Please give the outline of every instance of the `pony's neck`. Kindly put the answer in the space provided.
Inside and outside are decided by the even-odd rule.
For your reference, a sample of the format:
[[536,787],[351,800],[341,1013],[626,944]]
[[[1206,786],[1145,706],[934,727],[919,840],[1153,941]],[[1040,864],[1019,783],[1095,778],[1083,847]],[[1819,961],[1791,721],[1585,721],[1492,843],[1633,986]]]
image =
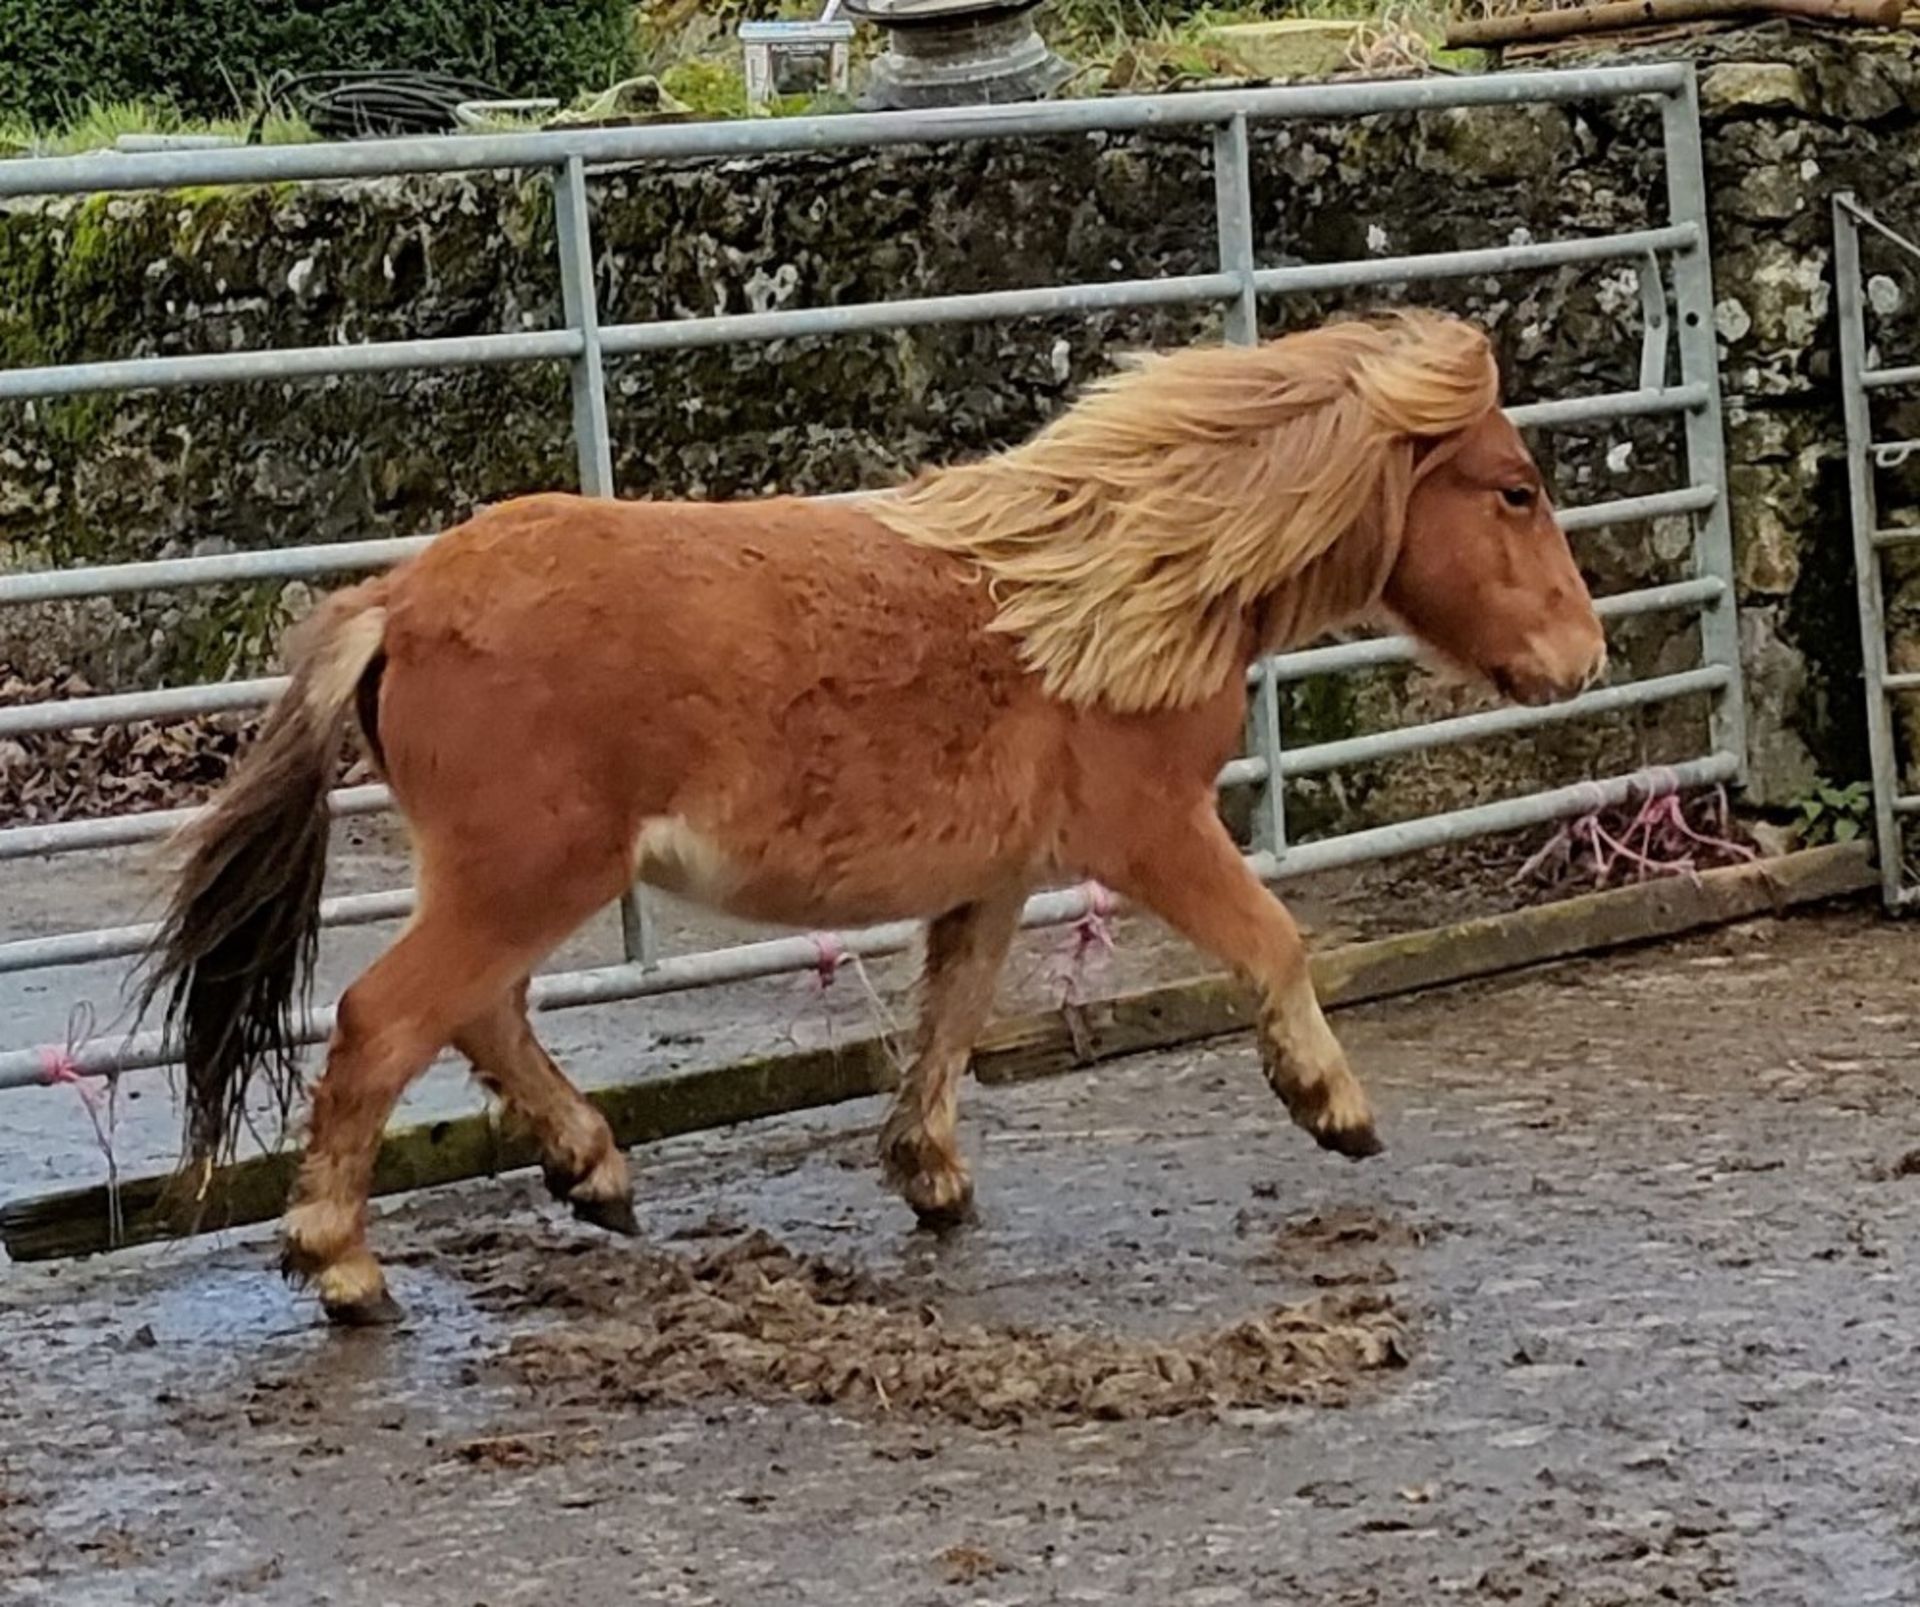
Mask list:
[[990,629],[1020,638],[1022,660],[1057,698],[1129,712],[1194,705],[1208,698],[1266,642],[1296,643],[1366,610],[1383,588],[1405,505],[1412,448],[1357,400],[1341,379],[1225,349],[1226,355],[1188,354],[1146,371],[1156,381],[1135,380],[1072,410],[1026,445],[994,458],[929,474],[870,504],[872,517],[909,541],[970,559],[986,577],[997,606]]
[[1269,654],[1305,646],[1314,640],[1377,614],[1396,551],[1373,516],[1365,516],[1346,537],[1258,599],[1248,611],[1247,654],[1248,664]]

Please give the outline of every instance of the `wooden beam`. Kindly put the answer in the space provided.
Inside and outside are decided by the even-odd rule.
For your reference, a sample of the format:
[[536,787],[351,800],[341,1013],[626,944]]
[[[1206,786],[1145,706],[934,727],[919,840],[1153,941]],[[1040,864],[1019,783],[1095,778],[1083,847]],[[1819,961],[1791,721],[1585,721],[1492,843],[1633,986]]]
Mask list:
[[[1750,865],[1623,888],[1326,951],[1314,959],[1315,985],[1329,1007],[1338,1008],[1650,941],[1852,895],[1877,885],[1867,848],[1859,843],[1805,851]],[[898,1080],[889,1042],[877,1035],[828,1048],[794,1051],[591,1092],[623,1148],[886,1093]],[[975,1074],[984,1085],[1012,1084],[1136,1053],[1194,1043],[1248,1027],[1251,1002],[1226,979],[1212,975],[1095,1001],[1073,1010],[1008,1019],[989,1029],[974,1057]],[[528,1168],[537,1162],[531,1143],[488,1112],[392,1130],[383,1140],[372,1191],[383,1196]],[[191,1228],[168,1199],[169,1177],[142,1177],[122,1184],[123,1246],[268,1221],[280,1214],[296,1160],[283,1154],[240,1162],[216,1175],[208,1197],[218,1203]],[[0,1211],[0,1241],[16,1262],[74,1256],[111,1249],[106,1189],[93,1187],[15,1202]]]
[[1708,20],[1785,16],[1825,22],[1891,28],[1901,26],[1905,0],[1604,0],[1596,4],[1528,10],[1455,20],[1447,26],[1444,43],[1449,48],[1482,47],[1601,34],[1617,30]]

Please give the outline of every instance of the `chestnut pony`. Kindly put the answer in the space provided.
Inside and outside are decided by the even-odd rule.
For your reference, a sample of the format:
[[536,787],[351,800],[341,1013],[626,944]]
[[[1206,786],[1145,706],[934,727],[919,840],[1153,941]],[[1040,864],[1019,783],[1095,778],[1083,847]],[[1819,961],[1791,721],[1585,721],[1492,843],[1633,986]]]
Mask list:
[[404,1089],[450,1044],[533,1134],[554,1192],[590,1223],[633,1232],[630,1171],[605,1122],[546,1054],[527,1019],[528,975],[552,948],[637,880],[747,919],[809,927],[926,919],[924,994],[914,1057],[880,1133],[884,1172],[924,1221],[964,1216],[972,1184],[956,1143],[957,1090],[1029,890],[1057,876],[1094,878],[1158,914],[1257,988],[1265,1073],[1296,1122],[1324,1146],[1356,1158],[1379,1149],[1369,1103],[1318,1008],[1297,926],[1244,863],[1216,811],[1215,778],[1242,735],[1250,662],[1370,613],[1395,620],[1445,660],[1529,701],[1575,693],[1603,670],[1604,635],[1531,457],[1499,407],[1497,366],[1482,332],[1446,315],[1407,312],[1294,334],[1256,347],[1190,349],[1137,361],[1019,448],[850,502],[629,503],[537,494],[486,509],[401,567],[325,600],[293,646],[291,686],[224,791],[197,824],[147,979],[184,1051],[188,1157],[203,1167],[231,1147],[251,1076],[264,1070],[284,1104],[301,1089],[292,1022],[315,944],[332,774],[354,725],[411,829],[419,898],[410,924],[342,998],[284,1231],[284,1265],[343,1323],[390,1320],[397,1311],[365,1236],[371,1169],[384,1125]]

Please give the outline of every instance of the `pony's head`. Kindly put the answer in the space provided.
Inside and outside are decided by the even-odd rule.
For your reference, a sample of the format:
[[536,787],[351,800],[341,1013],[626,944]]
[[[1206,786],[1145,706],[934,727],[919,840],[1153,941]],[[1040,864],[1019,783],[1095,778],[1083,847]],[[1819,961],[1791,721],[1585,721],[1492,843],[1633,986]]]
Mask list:
[[1450,664],[1482,677],[1505,696],[1534,704],[1574,695],[1597,681],[1607,665],[1604,632],[1536,465],[1512,423],[1496,407],[1462,430],[1417,444],[1401,539],[1381,601],[1407,630]]
[[935,472],[872,504],[873,516],[910,540],[966,556],[985,573],[998,604],[992,628],[1019,636],[1024,658],[1056,697],[1131,711],[1195,704],[1238,682],[1252,653],[1293,646],[1385,607],[1442,657],[1528,699],[1576,690],[1605,662],[1599,624],[1529,456],[1499,409],[1499,373],[1485,333],[1454,316],[1410,310],[1325,325],[1252,347],[1198,347],[1134,360],[1025,445],[977,463]]

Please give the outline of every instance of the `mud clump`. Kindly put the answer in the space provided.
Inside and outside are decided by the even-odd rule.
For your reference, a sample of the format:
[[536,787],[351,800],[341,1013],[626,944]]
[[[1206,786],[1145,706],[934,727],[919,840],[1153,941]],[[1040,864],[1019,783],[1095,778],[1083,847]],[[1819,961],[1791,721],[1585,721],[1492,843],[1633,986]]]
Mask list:
[[600,1435],[591,1432],[506,1433],[465,1441],[453,1446],[449,1454],[449,1459],[474,1467],[497,1469],[529,1469],[561,1463],[573,1458],[597,1455],[603,1447]]
[[1041,1421],[1134,1420],[1292,1404],[1340,1404],[1363,1375],[1405,1365],[1407,1332],[1390,1302],[1376,1294],[1339,1292],[1211,1330],[1158,1342],[1083,1332],[947,1323],[933,1310],[857,1272],[790,1251],[762,1232],[689,1259],[659,1252],[622,1256],[621,1296],[609,1302],[604,1280],[590,1276],[604,1320],[590,1332],[525,1336],[511,1344],[503,1363],[521,1382],[570,1403],[680,1405],[721,1397],[808,1404],[945,1420],[988,1429]]
[[[1430,1230],[1365,1207],[1336,1207],[1277,1223],[1257,1209],[1242,1211],[1236,1224],[1237,1232],[1260,1242],[1252,1257],[1254,1264],[1321,1288],[1391,1285],[1399,1281],[1399,1272],[1380,1252],[1418,1248],[1429,1239]],[[1256,1186],[1256,1199],[1272,1198],[1271,1194]]]
[[10,1491],[4,1483],[0,1483],[0,1559],[23,1549],[29,1536],[25,1519],[26,1497]]
[[957,1586],[973,1585],[1008,1571],[1007,1565],[982,1547],[965,1544],[957,1544],[942,1551],[937,1559],[944,1572],[946,1584]]

